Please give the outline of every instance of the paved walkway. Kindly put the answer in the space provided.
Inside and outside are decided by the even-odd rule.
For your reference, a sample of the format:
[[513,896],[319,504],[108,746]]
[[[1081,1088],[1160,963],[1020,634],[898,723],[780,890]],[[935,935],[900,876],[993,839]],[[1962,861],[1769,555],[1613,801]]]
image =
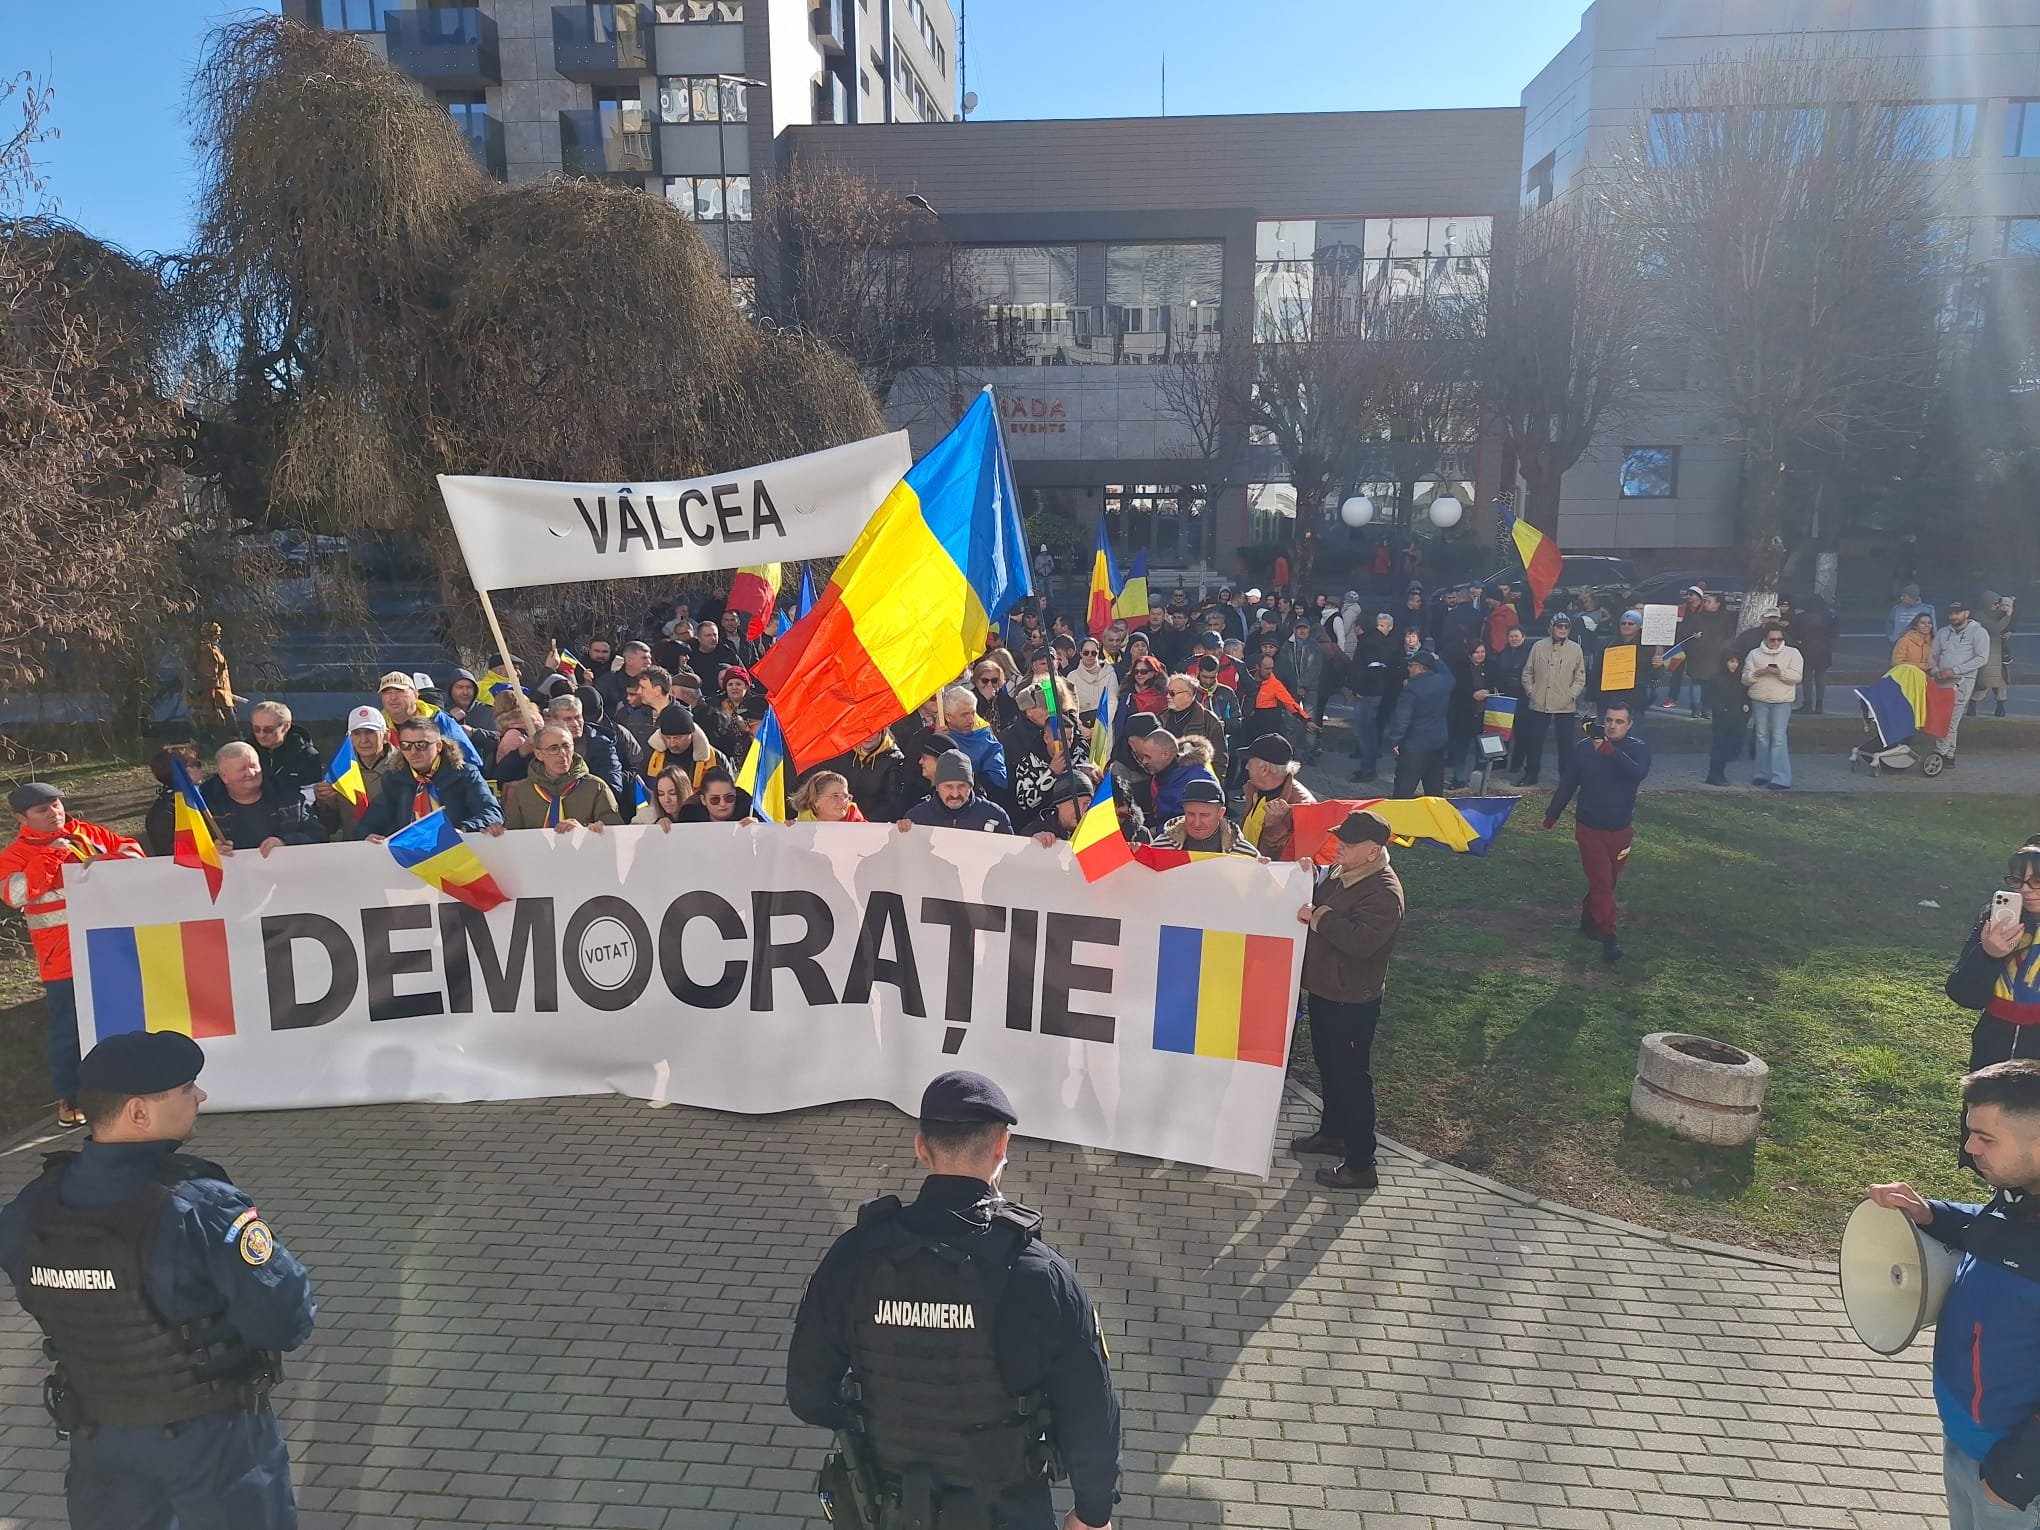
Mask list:
[[[1429,1165],[1392,1157],[1372,1197],[1327,1197],[1282,1158],[1268,1183],[1123,1156],[1022,1142],[1007,1187],[1041,1209],[1099,1301],[1126,1407],[1126,1494],[1116,1524],[1420,1529],[1485,1524],[1572,1530],[1690,1530],[1723,1525],[1925,1530],[1939,1516],[1939,1444],[1922,1355],[1880,1361],[1846,1333],[1829,1276],[1725,1258],[1524,1203]],[[207,1118],[196,1146],[239,1170],[277,1230],[313,1267],[322,1303],[319,1329],[280,1394],[309,1530],[408,1530],[419,1525],[773,1528],[821,1523],[809,1490],[824,1440],[784,1410],[782,1351],[807,1272],[862,1197],[912,1184],[910,1121],[881,1105],[847,1105],[760,1119],[610,1100],[387,1107]],[[0,1530],[60,1527],[62,1457],[37,1404],[38,1347],[18,1307],[0,1300]],[[11,1194],[37,1167],[33,1150],[0,1157],[0,1193]],[[1293,1102],[1283,1132],[1310,1124]]]

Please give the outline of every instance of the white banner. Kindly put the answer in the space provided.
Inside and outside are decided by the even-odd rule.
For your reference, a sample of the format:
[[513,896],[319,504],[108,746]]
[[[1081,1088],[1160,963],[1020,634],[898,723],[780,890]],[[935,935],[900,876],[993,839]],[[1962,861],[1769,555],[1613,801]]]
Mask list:
[[485,590],[608,579],[691,574],[755,564],[837,556],[847,551],[872,514],[912,464],[907,435],[903,430],[756,467],[680,481],[636,484],[554,482],[478,476],[439,475],[439,485],[475,587]]
[[1044,849],[1026,838],[872,825],[733,825],[467,836],[510,901],[483,916],[427,888],[369,843],[300,847],[231,857],[218,904],[207,903],[201,874],[165,859],[93,863],[67,879],[82,1047],[122,1029],[190,1029],[209,1054],[203,1082],[215,1109],[252,1110],[415,1100],[495,1100],[608,1092],[754,1114],[874,1097],[913,1114],[926,1081],[947,1068],[970,1067],[996,1078],[1015,1101],[1024,1134],[1266,1176],[1301,968],[1309,876],[1298,867],[1230,857],[1158,872],[1130,865],[1095,886],[1084,882],[1066,848]]

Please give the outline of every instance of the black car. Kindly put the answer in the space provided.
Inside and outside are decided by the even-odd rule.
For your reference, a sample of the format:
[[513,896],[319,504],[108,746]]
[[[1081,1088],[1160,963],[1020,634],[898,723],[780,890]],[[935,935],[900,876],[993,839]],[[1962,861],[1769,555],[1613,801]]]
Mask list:
[[[1565,592],[1589,589],[1630,588],[1636,579],[1635,567],[1625,558],[1599,555],[1565,555],[1562,559],[1561,575],[1554,591]],[[1480,582],[1483,590],[1492,590],[1501,583],[1522,586],[1525,576],[1522,567],[1518,564],[1495,571]],[[1443,594],[1444,586],[1433,595]]]
[[1740,573],[1706,572],[1683,570],[1662,573],[1646,577],[1632,588],[1632,598],[1636,604],[1678,604],[1688,589],[1696,585],[1704,590],[1723,595],[1725,604],[1733,608],[1739,604],[1747,585],[1746,577]]

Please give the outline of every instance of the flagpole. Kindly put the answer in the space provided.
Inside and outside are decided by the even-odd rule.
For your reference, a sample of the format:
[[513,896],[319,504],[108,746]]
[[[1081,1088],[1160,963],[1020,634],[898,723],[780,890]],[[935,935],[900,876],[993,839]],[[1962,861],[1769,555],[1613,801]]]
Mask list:
[[522,690],[522,684],[488,591],[479,589],[477,593],[488,626],[497,648],[497,655],[507,675],[508,680],[513,689]]

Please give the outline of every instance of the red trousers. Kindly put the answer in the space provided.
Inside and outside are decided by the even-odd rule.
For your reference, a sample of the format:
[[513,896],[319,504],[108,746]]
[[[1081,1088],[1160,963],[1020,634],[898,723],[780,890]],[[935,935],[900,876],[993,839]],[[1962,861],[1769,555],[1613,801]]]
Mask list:
[[1589,888],[1581,906],[1583,923],[1604,939],[1613,938],[1617,932],[1616,884],[1627,861],[1633,839],[1633,826],[1615,830],[1599,830],[1575,824],[1575,839]]

